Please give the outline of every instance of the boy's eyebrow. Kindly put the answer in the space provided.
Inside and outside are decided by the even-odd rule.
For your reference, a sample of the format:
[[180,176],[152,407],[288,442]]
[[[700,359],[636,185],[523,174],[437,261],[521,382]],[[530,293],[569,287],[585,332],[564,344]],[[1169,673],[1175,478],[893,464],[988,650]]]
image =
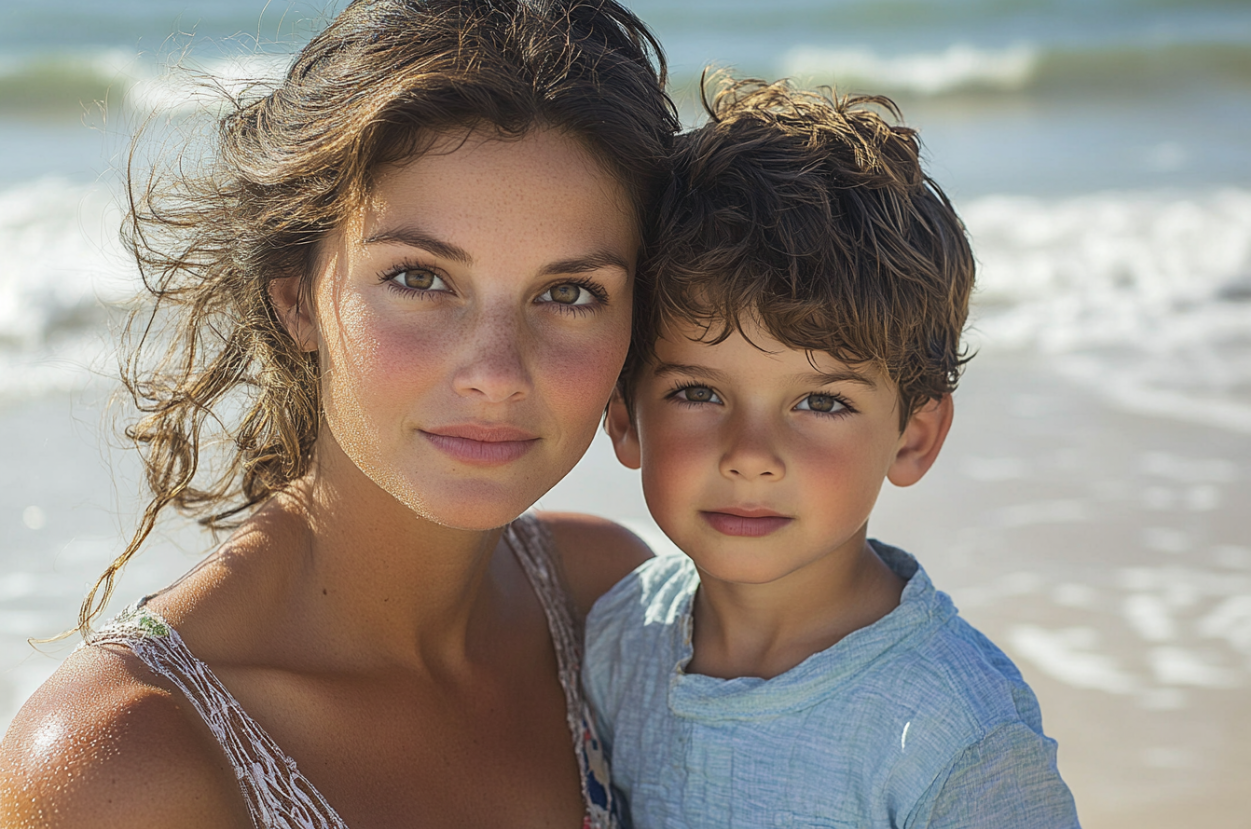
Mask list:
[[851,369],[845,369],[832,372],[816,372],[806,375],[801,375],[801,379],[817,384],[822,385],[850,382],[867,386],[871,389],[876,388],[876,383],[870,378]]
[[[816,372],[794,376],[800,383],[820,386],[848,382],[864,385],[871,389],[876,387],[876,383],[870,378],[851,369],[844,369],[831,372]],[[671,374],[681,374],[714,381],[723,381],[726,376],[723,372],[709,367],[664,362],[659,361],[652,372],[657,376],[663,376]]]
[[661,376],[672,374],[681,374],[714,381],[722,381],[726,375],[721,371],[701,366],[671,363],[658,360],[653,370],[654,375]]

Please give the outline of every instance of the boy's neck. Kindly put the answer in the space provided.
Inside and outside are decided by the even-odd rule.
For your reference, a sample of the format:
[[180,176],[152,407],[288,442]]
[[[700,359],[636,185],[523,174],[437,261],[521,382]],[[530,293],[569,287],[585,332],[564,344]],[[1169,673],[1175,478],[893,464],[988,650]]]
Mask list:
[[769,584],[746,584],[721,581],[701,570],[701,584],[694,599],[694,655],[685,672],[729,679],[748,676],[768,679],[788,671],[812,655],[830,647],[849,634],[881,619],[897,606],[905,583],[872,550],[861,531],[859,538],[815,562]]

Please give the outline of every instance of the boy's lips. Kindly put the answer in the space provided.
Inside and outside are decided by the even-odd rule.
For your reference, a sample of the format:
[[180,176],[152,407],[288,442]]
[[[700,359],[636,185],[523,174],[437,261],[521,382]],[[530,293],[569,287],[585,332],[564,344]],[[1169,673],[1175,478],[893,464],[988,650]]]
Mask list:
[[465,423],[442,425],[420,430],[421,434],[439,450],[461,462],[479,465],[495,465],[507,463],[520,458],[536,444],[539,438],[534,434],[515,427],[498,424],[481,424]]
[[726,507],[713,510],[699,512],[702,518],[715,530],[725,535],[741,537],[761,537],[776,531],[790,524],[794,519],[771,510],[758,508],[746,508]]

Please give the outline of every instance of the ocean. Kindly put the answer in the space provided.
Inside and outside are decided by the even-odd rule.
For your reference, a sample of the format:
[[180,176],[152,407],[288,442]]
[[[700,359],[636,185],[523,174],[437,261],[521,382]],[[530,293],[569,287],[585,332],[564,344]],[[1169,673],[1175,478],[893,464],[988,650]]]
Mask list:
[[[1251,527],[1244,516],[1251,471],[1251,3],[1235,0],[639,0],[629,4],[657,32],[670,61],[673,90],[685,123],[698,124],[697,82],[706,65],[751,76],[893,96],[921,136],[929,169],[966,221],[980,266],[969,338],[978,353],[958,402],[957,434],[928,497],[884,495],[891,538],[940,548],[932,564],[962,606],[1021,662],[1058,731],[1088,754],[1068,755],[1087,826],[1177,826],[1202,813],[1208,826],[1245,825],[1223,807],[1223,781],[1251,774],[1251,723]],[[135,465],[100,436],[113,365],[112,328],[138,292],[137,275],[117,243],[122,175],[134,126],[153,116],[175,147],[184,120],[218,104],[197,80],[209,75],[231,91],[278,76],[303,41],[345,4],[278,0],[0,1],[0,428],[7,436],[0,454],[0,730],[65,651],[32,655],[26,640],[70,627],[77,601],[128,531],[135,506]],[[624,520],[660,548],[668,543],[648,521],[634,478],[623,477],[599,441],[583,464],[542,505],[596,510]],[[173,528],[137,562],[131,593],[157,586],[190,566],[204,542]],[[928,536],[915,527],[919,512],[944,529]],[[1017,554],[991,556],[1010,539]]]
[[[932,172],[966,218],[982,266],[974,332],[980,343],[1054,353],[1058,369],[1095,381],[1119,406],[1150,407],[1251,432],[1251,131],[1251,4],[1219,0],[780,0],[773,3],[640,0],[633,8],[658,32],[671,62],[675,94],[688,124],[700,118],[695,96],[700,71],[710,65],[753,76],[832,85],[838,92],[885,92],[901,102],[907,123],[920,128]],[[182,2],[91,3],[82,0],[36,3],[0,2],[0,398],[14,398],[79,384],[106,307],[123,305],[135,292],[134,272],[116,246],[117,195],[131,127],[146,116],[171,117],[213,103],[194,78],[206,72],[230,88],[281,73],[294,49],[341,4],[223,1],[199,7]],[[1115,368],[1116,383],[1103,383],[1104,365]]]

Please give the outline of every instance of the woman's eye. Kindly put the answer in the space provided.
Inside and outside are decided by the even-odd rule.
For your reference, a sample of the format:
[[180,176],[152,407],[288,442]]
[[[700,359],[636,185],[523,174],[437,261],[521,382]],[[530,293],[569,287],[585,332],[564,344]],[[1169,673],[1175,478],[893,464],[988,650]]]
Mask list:
[[795,408],[799,410],[809,410],[822,413],[832,413],[846,408],[845,404],[835,396],[826,394],[812,394],[804,398]]
[[580,306],[592,304],[595,300],[594,294],[585,287],[574,283],[562,283],[552,287],[540,297],[541,301],[550,302],[563,305]]
[[707,387],[697,386],[691,386],[679,390],[677,396],[685,402],[698,403],[721,403],[720,399],[713,390]]
[[432,271],[424,268],[407,268],[392,276],[390,281],[401,287],[413,290],[425,291],[438,290],[446,290],[447,287],[442,278]]

